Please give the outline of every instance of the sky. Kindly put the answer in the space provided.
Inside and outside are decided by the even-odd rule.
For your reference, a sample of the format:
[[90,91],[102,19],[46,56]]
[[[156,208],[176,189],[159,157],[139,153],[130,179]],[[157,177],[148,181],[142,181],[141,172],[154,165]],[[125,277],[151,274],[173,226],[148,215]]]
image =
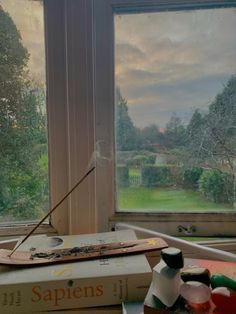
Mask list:
[[20,0],[0,0],[0,4],[4,11],[9,13],[21,35],[23,44],[27,49],[30,55],[28,66],[31,75],[35,80],[41,84],[45,84],[45,52],[44,31],[44,27],[43,6],[38,1]]
[[119,15],[115,16],[115,59],[116,83],[120,88],[122,96],[128,101],[129,113],[135,125],[141,128],[153,123],[163,129],[173,113],[180,117],[184,123],[188,123],[194,110],[198,108],[205,113],[209,105],[227,82],[231,75],[236,74],[236,9],[212,9],[206,10],[150,13],[140,14]]
[[[163,130],[166,124],[174,113],[181,118],[184,123],[188,123],[194,110],[199,109],[204,112],[215,97],[223,88],[230,76],[236,73],[236,9],[219,9],[187,11],[119,15],[115,16],[115,61],[116,83],[120,88],[122,96],[126,98],[129,108],[129,113],[135,125],[142,128],[150,124],[156,124]],[[23,43],[30,53],[29,68],[32,76],[40,83],[45,83],[45,56],[43,7],[38,1],[20,0],[0,0],[0,4],[5,11],[9,12],[21,34]]]

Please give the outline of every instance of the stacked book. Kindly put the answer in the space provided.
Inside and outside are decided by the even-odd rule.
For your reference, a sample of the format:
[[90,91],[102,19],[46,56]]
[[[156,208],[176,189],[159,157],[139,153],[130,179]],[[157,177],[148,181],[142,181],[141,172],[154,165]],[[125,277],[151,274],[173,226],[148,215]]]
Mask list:
[[[93,260],[51,265],[45,266],[13,268],[8,266],[0,266],[0,313],[41,313],[39,312],[54,313],[98,313],[102,314],[111,313],[115,314],[122,313],[121,306],[122,302],[127,301],[140,301],[144,299],[150,285],[152,277],[152,271],[144,254],[138,254],[138,255],[104,258]],[[87,245],[136,240],[136,236],[134,232],[130,230],[119,231],[84,235],[51,237],[43,236],[33,236],[21,245],[21,250],[24,251],[43,249],[64,248],[78,247]]]

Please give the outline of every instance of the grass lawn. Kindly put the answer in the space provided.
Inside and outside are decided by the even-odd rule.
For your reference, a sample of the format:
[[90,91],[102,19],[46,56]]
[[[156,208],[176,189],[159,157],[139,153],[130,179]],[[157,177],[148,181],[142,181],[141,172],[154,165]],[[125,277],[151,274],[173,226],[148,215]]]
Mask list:
[[140,169],[138,168],[130,168],[129,171],[129,176],[140,176]]
[[207,200],[201,195],[197,192],[189,190],[169,188],[156,188],[134,187],[127,188],[120,188],[118,191],[118,207],[119,211],[148,212],[156,212],[160,211],[169,212],[197,212],[217,211],[219,212],[231,210],[233,208],[229,206],[231,205],[214,203]]

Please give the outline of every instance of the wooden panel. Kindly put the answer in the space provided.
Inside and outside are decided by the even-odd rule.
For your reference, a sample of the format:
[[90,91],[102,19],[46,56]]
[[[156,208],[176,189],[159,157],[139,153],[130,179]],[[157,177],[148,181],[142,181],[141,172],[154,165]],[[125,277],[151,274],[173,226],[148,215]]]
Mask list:
[[[236,230],[235,226],[236,224],[236,215],[233,213],[223,214],[225,213],[208,213],[204,214],[200,213],[196,213],[188,214],[184,213],[176,214],[178,213],[166,214],[162,213],[158,214],[150,214],[146,213],[142,214],[126,213],[117,213],[110,218],[110,229],[112,229],[117,223],[122,222],[128,223],[145,228],[152,230],[162,232],[174,236],[202,236],[207,237],[212,236],[216,237],[235,236]],[[185,232],[183,228],[179,228],[180,226],[185,228]]]
[[[156,236],[162,238],[166,241],[169,246],[177,247],[182,250],[184,254],[188,254],[192,255],[196,257],[208,259],[214,259],[228,261],[236,261],[236,255],[213,247],[208,247],[205,245],[201,245],[196,242],[187,241],[180,238],[171,236],[161,232],[152,230],[129,224],[121,223],[116,224],[115,230],[131,229],[135,231],[138,237],[144,238],[152,236]],[[189,255],[185,257],[190,257]]]
[[114,40],[113,17],[110,1],[104,0],[93,0],[94,18],[94,27],[93,31],[94,35],[95,57],[94,62],[95,74],[95,95],[94,93],[96,110],[96,141],[101,147],[101,151],[103,162],[97,164],[96,183],[96,191],[97,195],[96,199],[97,209],[97,231],[104,231],[108,230],[108,219],[112,214],[114,209],[115,197],[114,193],[115,189],[114,184],[114,126],[113,122],[114,114],[114,53],[113,44]]
[[[66,26],[67,34],[66,38],[67,54],[67,81],[68,91],[67,95],[68,109],[68,132],[69,136],[68,140],[69,170],[69,183],[71,187],[75,185],[88,169],[94,150],[94,114],[93,91],[93,78],[92,23],[92,6],[91,1],[83,0],[71,0],[66,2]],[[91,233],[96,231],[95,195],[94,186],[95,170],[73,193],[70,197],[69,208],[69,234]]]
[[[46,53],[47,93],[48,117],[48,128],[50,179],[50,189],[51,205],[52,207],[65,195],[68,190],[68,179],[67,175],[68,171],[67,146],[67,125],[66,78],[66,70],[65,57],[66,53],[65,48],[65,28],[64,5],[64,0],[44,0],[45,12]],[[66,234],[68,231],[68,217],[67,212],[68,204],[67,199],[55,212],[52,216],[52,225],[57,229],[60,234]]]

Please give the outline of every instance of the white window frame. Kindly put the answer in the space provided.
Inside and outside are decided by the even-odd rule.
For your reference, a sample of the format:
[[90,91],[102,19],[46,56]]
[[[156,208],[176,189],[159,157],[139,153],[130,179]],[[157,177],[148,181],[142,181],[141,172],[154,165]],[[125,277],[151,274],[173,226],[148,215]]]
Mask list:
[[[92,1],[44,0],[45,34],[46,56],[47,98],[48,132],[50,184],[50,199],[51,207],[61,200],[65,195],[87,171],[88,163],[94,149],[94,116],[93,83],[92,40]],[[96,173],[92,173],[74,193],[63,202],[51,216],[49,225],[46,221],[35,233],[60,234],[90,233],[96,231],[95,190],[94,185]],[[0,238],[6,238],[10,236],[27,234],[33,227],[35,223],[19,223],[0,227]]]
[[[97,140],[104,140],[107,144],[114,157],[114,50],[114,21],[113,17],[114,13],[118,13],[123,14],[127,13],[159,11],[167,10],[197,9],[236,6],[236,1],[220,1],[192,0],[188,1],[168,0],[101,0],[99,1],[93,0],[94,20],[94,39],[95,89],[94,91],[97,122],[98,126],[95,133]],[[130,213],[115,213],[115,158],[113,158],[111,163],[106,171],[98,168],[97,180],[96,184],[99,197],[97,212],[102,213],[103,219],[108,219],[111,226],[118,222],[126,222],[146,228],[177,236],[185,236],[191,235],[191,225],[195,230],[191,236],[232,236],[236,234],[236,214],[232,213],[207,213],[203,214],[197,213],[162,213],[152,214],[144,213],[140,214]],[[181,232],[180,226],[184,227]]]
[[[44,0],[45,16],[46,49],[47,71],[47,94],[48,118],[50,174],[50,190],[51,206],[55,205],[68,191],[86,171],[97,142],[102,143],[103,148],[102,152],[107,159],[107,163],[96,163],[96,169],[86,180],[52,215],[49,226],[42,226],[39,232],[66,234],[73,234],[99,232],[111,230],[117,222],[126,222],[142,227],[177,236],[185,236],[178,230],[180,225],[190,230],[191,224],[197,228],[193,236],[231,236],[236,235],[236,214],[232,213],[180,214],[159,213],[153,214],[116,213],[115,176],[114,128],[114,12],[121,13],[170,9],[175,10],[185,9],[236,5],[236,1],[176,0]],[[17,234],[24,234],[32,227],[23,225],[0,231],[2,235],[5,231]]]

